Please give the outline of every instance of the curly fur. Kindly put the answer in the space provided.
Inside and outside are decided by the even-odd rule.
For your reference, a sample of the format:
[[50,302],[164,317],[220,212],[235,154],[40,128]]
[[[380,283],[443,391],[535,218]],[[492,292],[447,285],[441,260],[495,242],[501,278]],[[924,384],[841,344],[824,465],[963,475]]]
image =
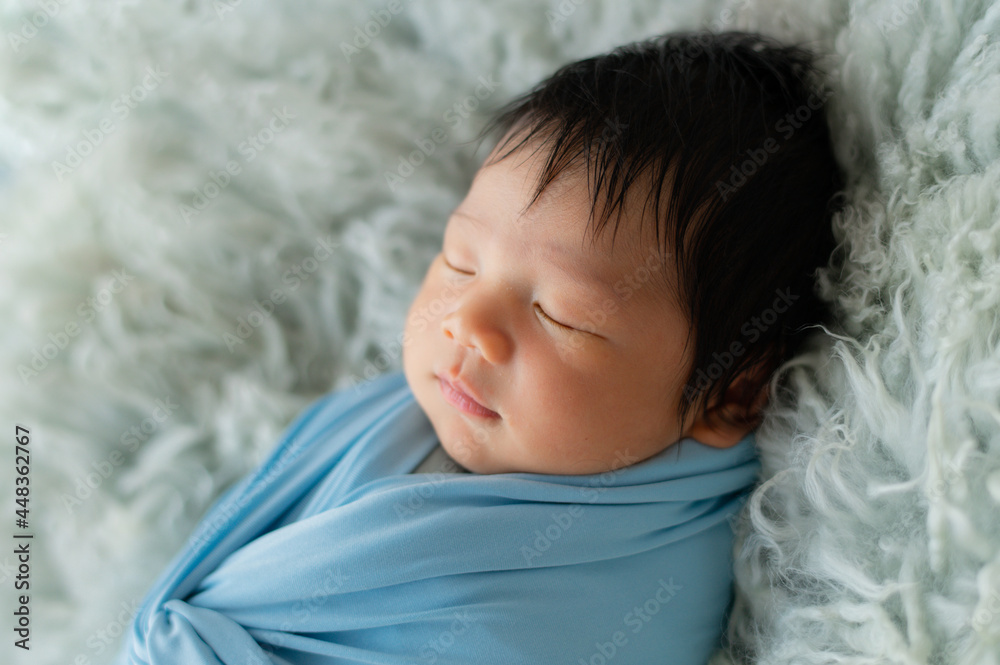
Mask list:
[[[736,524],[736,603],[715,663],[1000,663],[1000,228],[1000,3],[980,1],[661,2],[512,0],[475,6],[456,0],[406,2],[357,54],[343,51],[389,3],[380,1],[53,2],[6,4],[0,11],[5,53],[0,62],[0,274],[2,423],[31,429],[32,652],[3,646],[12,663],[108,662],[134,607],[214,498],[258,463],[286,423],[315,396],[400,366],[399,336],[407,307],[439,242],[446,214],[464,194],[480,159],[467,144],[492,110],[565,62],[664,31],[689,28],[748,29],[821,48],[833,95],[827,105],[840,162],[849,178],[848,205],[835,222],[841,247],[818,286],[838,315],[836,330],[818,331],[811,349],[783,366],[773,385],[777,392],[758,435],[764,474]],[[437,127],[447,136],[393,188],[386,180]],[[261,133],[285,107],[293,117],[249,158],[240,144]],[[468,116],[445,114],[473,94],[482,76],[498,85]],[[68,173],[52,165],[71,161],[71,151],[88,151]],[[4,471],[1,496],[13,496],[13,471]],[[11,585],[13,556],[7,554],[0,575]],[[12,611],[13,591],[0,598],[5,613]],[[189,214],[200,192],[205,208]]]

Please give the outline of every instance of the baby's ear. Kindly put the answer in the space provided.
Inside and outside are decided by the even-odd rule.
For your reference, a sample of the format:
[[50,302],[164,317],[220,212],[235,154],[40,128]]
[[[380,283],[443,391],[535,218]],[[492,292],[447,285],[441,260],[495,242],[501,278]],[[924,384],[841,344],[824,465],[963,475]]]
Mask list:
[[[714,447],[725,448],[734,446],[759,425],[762,416],[761,412],[768,399],[768,386],[766,379],[770,373],[760,364],[739,374],[730,385],[721,401],[716,397],[706,410],[698,415],[682,437],[690,437],[703,444]],[[751,396],[750,391],[757,391]]]

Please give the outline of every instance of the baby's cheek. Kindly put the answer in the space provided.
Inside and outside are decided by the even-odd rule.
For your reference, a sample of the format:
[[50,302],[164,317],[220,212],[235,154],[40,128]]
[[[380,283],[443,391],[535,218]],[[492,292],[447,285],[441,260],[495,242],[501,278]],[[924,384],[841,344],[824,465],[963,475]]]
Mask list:
[[433,280],[429,280],[424,283],[411,306],[407,316],[407,326],[412,334],[421,335],[426,333],[437,318],[438,320],[443,313],[439,312],[436,316],[437,308],[432,305],[433,301],[430,295],[435,290]]

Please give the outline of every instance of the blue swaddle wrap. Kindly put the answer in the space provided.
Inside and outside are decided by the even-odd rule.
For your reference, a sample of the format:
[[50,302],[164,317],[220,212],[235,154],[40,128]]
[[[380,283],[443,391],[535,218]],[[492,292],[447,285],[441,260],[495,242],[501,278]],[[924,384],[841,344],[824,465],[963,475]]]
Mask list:
[[528,474],[410,474],[439,442],[429,420],[414,399],[402,373],[392,373],[350,390],[330,393],[309,406],[286,431],[268,459],[218,500],[146,597],[115,663],[262,665],[269,663],[374,663],[387,665],[501,663],[704,664],[717,643],[731,596],[731,528],[727,518],[738,511],[759,470],[752,433],[731,449],[715,449],[688,439],[641,463],[601,474],[581,476]]

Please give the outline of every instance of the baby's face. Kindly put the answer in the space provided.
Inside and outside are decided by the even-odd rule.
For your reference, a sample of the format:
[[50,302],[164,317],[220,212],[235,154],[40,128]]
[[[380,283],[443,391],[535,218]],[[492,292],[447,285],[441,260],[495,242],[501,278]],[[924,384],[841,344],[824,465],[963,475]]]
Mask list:
[[[686,435],[676,413],[690,362],[690,351],[684,349],[690,326],[683,311],[658,283],[664,271],[650,222],[643,226],[647,237],[640,240],[636,216],[623,217],[612,251],[610,226],[596,245],[584,241],[591,199],[582,175],[566,176],[552,184],[523,218],[517,216],[530,200],[537,173],[547,156],[544,150],[522,149],[503,160],[480,168],[466,197],[448,220],[441,252],[434,258],[408,314],[403,345],[404,374],[416,399],[429,418],[445,450],[461,465],[476,473],[527,472],[549,474],[592,474],[628,466],[654,455]],[[456,388],[473,395],[479,406],[454,392]]]

